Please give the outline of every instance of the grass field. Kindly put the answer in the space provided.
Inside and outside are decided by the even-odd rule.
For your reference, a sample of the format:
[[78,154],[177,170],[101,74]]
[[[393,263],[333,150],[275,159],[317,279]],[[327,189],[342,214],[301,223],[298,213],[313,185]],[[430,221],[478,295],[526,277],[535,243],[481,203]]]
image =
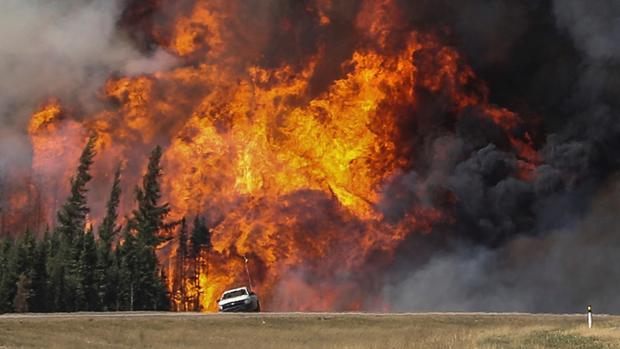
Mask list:
[[595,328],[587,329],[583,315],[476,314],[413,314],[391,315],[365,314],[210,314],[140,314],[91,314],[30,316],[13,315],[0,317],[0,348],[210,348],[260,349],[265,348],[450,348],[462,349],[469,348],[620,348],[620,316],[595,316]]

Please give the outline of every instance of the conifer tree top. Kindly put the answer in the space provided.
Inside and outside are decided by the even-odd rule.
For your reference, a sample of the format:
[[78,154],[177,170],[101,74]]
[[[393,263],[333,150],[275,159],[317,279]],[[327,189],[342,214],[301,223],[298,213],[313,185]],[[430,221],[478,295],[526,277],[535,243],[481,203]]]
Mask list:
[[116,223],[118,216],[118,212],[120,201],[120,197],[122,192],[121,185],[121,164],[119,163],[115,172],[111,191],[109,200],[106,206],[106,213],[98,232],[100,240],[104,243],[107,248],[110,249],[113,237],[121,230]]
[[70,179],[71,187],[70,194],[67,200],[58,213],[58,221],[59,225],[58,229],[62,236],[70,241],[72,241],[80,231],[83,231],[86,217],[90,210],[87,205],[87,200],[86,195],[88,191],[86,186],[92,178],[89,171],[95,155],[95,149],[96,136],[92,135],[88,140],[80,156],[77,170],[75,176]]
[[136,188],[136,198],[138,206],[134,212],[133,225],[137,232],[137,238],[147,245],[157,245],[160,241],[159,233],[165,228],[166,224],[164,221],[170,210],[169,205],[166,203],[160,205],[159,202],[161,198],[161,188],[160,181],[162,174],[162,169],[160,163],[162,155],[162,150],[158,145],[152,152],[149,158],[146,174],[143,176],[142,187]]

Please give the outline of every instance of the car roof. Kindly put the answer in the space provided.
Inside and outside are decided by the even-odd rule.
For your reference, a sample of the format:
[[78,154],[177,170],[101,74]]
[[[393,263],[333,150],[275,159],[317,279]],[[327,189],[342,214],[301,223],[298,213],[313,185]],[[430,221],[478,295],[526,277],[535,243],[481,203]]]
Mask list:
[[244,290],[248,292],[249,293],[248,289],[246,288],[248,287],[238,287],[240,288],[231,289],[224,291],[223,294],[225,294],[230,293],[235,291]]

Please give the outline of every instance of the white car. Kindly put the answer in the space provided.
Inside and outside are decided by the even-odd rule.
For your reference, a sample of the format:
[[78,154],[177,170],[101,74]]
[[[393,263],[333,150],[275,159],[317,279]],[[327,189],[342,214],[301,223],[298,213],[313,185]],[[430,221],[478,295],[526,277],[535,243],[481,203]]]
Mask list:
[[246,287],[241,287],[225,291],[221,296],[218,302],[219,312],[260,312],[260,304],[257,295]]

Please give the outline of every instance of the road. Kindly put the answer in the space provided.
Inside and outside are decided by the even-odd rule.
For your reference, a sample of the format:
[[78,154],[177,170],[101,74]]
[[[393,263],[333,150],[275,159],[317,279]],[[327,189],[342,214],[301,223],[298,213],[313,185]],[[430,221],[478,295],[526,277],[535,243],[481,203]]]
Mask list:
[[0,349],[15,348],[177,348],[221,348],[250,349],[285,348],[289,349],[384,348],[532,348],[620,348],[620,317],[595,314],[594,329],[587,329],[584,314],[479,313],[269,313],[204,313],[140,312],[98,313],[78,313],[28,314],[0,314]]

